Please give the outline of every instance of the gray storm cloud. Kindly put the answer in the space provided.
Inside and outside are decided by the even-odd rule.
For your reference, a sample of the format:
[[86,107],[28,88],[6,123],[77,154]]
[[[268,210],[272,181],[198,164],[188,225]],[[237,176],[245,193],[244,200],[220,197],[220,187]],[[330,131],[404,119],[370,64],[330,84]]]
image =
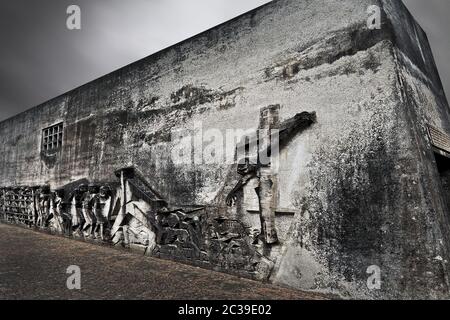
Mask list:
[[[37,1],[23,0],[1,0],[0,5],[0,121],[61,94],[87,82],[185,39],[270,1],[264,0],[129,0],[41,0]],[[450,42],[447,34],[450,29],[450,2],[446,0],[404,0],[407,5],[428,34],[446,91],[450,93],[450,68],[446,62],[450,48]],[[78,31],[70,31],[66,29],[66,8],[71,4],[78,4],[82,10],[82,29]]]

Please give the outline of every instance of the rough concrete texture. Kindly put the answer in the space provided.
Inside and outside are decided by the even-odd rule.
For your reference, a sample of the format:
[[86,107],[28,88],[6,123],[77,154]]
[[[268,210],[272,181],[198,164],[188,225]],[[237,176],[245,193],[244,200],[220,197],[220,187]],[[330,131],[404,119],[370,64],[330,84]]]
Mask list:
[[[281,243],[267,255],[276,263],[270,281],[300,289],[334,293],[351,298],[449,298],[448,268],[450,237],[449,213],[434,156],[426,131],[426,124],[431,124],[450,135],[449,109],[425,34],[399,1],[351,0],[279,0],[101,78],[1,123],[0,186],[50,184],[54,189],[81,179],[99,182],[116,181],[114,170],[132,165],[138,168],[171,205],[225,207],[223,195],[235,177],[235,167],[223,163],[211,165],[176,165],[170,159],[172,128],[193,130],[195,122],[201,122],[204,129],[258,128],[260,108],[279,104],[281,121],[303,111],[316,112],[317,122],[293,139],[280,155],[276,207],[292,211],[294,215],[277,218]],[[63,148],[52,156],[40,151],[41,129],[61,121],[65,123]],[[384,8],[382,30],[367,30],[367,7],[374,4]],[[366,269],[373,264],[381,267],[382,285],[380,290],[368,290]],[[234,214],[242,221],[251,220],[249,199]]]

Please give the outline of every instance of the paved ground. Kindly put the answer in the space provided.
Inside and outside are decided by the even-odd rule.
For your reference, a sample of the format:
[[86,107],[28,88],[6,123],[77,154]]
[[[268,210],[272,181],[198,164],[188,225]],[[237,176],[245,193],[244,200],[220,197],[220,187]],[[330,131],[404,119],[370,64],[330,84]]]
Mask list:
[[[55,236],[0,223],[0,299],[322,299],[320,295],[295,291],[215,272],[192,267],[173,262],[146,257],[126,251]],[[67,277],[66,270],[69,265],[78,265],[81,269],[81,290],[68,290],[66,286]]]

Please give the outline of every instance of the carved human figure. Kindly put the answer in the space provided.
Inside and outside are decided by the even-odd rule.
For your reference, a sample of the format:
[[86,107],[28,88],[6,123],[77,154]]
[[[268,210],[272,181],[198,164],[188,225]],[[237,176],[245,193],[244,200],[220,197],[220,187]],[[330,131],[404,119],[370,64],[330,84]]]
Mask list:
[[239,193],[246,184],[252,179],[256,177],[258,172],[258,165],[251,163],[250,159],[247,157],[238,163],[237,172],[241,177],[238,182],[228,195],[226,198],[226,204],[231,207],[236,201],[238,197],[238,191]]
[[111,192],[110,188],[106,186],[102,186],[99,191],[100,192],[93,197],[93,208],[94,214],[96,221],[94,232],[94,237],[99,238],[103,241],[105,238],[105,226],[109,229],[109,217],[112,206],[112,199]]
[[71,217],[68,216],[64,209],[64,196],[65,192],[64,189],[59,189],[54,192],[52,196],[51,207],[51,211],[53,218],[52,218],[56,227],[59,232],[64,233],[68,232],[70,229],[71,221]]
[[38,196],[38,220],[36,224],[39,227],[46,227],[49,219],[50,217],[50,207],[51,197],[50,186],[46,185],[44,185],[40,187],[40,188]]
[[72,218],[68,209],[68,205],[64,202],[65,196],[65,190],[63,189],[59,189],[61,190],[57,190],[58,194],[58,198],[61,200],[58,204],[59,211],[61,215],[63,223],[64,233],[70,234],[72,229]]
[[245,158],[243,162],[238,165],[238,174],[241,175],[241,178],[233,189],[226,198],[226,204],[231,207],[236,201],[238,197],[238,194],[247,183],[252,179],[258,179],[258,185],[255,191],[258,196],[260,212],[261,228],[261,233],[264,237],[266,244],[272,244],[277,242],[278,238],[275,226],[275,216],[271,207],[273,196],[273,190],[272,192],[273,183],[271,175],[270,167],[257,164],[252,164],[249,158]]
[[70,194],[69,199],[71,203],[71,210],[70,210],[72,222],[71,224],[73,233],[78,236],[81,236],[81,229],[84,223],[83,215],[82,211],[83,203],[83,198],[84,194],[88,191],[88,187],[83,184],[77,188]]
[[275,222],[275,214],[274,209],[272,205],[274,195],[273,186],[272,173],[270,168],[262,166],[259,170],[258,186],[255,190],[258,196],[262,234],[267,244],[273,244],[278,242],[278,237]]
[[99,187],[94,185],[90,185],[87,190],[82,197],[82,212],[84,220],[84,225],[83,223],[82,231],[85,237],[89,238],[93,238],[93,230],[95,219],[93,209],[93,201],[95,197],[99,192]]
[[[278,112],[280,107],[276,105],[262,109],[257,144],[258,149],[256,159],[252,164],[248,155],[238,166],[238,174],[242,176],[236,185],[229,194],[226,199],[226,204],[231,207],[238,197],[238,192],[252,179],[257,179],[257,186],[255,189],[259,202],[259,206],[261,226],[261,233],[266,244],[274,244],[278,242],[278,237],[275,224],[275,213],[273,208],[274,194],[273,168],[270,160],[277,149],[280,150],[292,139],[294,135],[306,129],[316,121],[316,114],[305,112],[298,114],[292,118],[280,124]],[[272,133],[274,128],[277,135]],[[245,146],[247,150],[247,142]]]

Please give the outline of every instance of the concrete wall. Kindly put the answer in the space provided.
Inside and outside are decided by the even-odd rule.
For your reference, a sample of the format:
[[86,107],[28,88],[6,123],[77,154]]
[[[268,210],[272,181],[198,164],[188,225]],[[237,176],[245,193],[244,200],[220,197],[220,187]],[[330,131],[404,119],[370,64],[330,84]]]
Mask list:
[[[324,37],[331,30],[341,30],[365,18],[366,1],[326,1],[322,4],[309,1],[278,1],[182,43],[85,85],[2,123],[0,128],[1,136],[6,139],[3,145],[8,152],[2,152],[1,185],[48,182],[58,186],[80,178],[95,180],[111,180],[115,169],[131,163],[137,165],[167,198],[188,202],[201,201],[204,190],[199,190],[208,180],[209,189],[214,190],[221,184],[227,172],[227,167],[210,166],[214,174],[204,166],[199,170],[182,168],[183,175],[177,174],[164,153],[157,148],[165,148],[170,138],[170,128],[193,128],[194,122],[201,121],[204,128],[256,128],[259,120],[259,109],[270,104],[281,104],[283,108],[281,113],[282,121],[300,111],[312,111],[320,101],[314,104],[299,100],[285,80],[267,77],[266,69],[272,69],[312,42]],[[54,162],[40,156],[41,128],[61,121],[65,122],[64,149]],[[322,52],[326,54],[337,55],[341,52]],[[323,57],[316,64],[324,64]],[[313,56],[309,64],[316,63]]]
[[[195,123],[201,123],[204,129],[215,128],[220,130],[258,128],[260,108],[275,104],[281,105],[280,116],[283,121],[303,111],[317,112],[317,123],[293,139],[281,153],[276,207],[289,210],[292,215],[276,217],[282,242],[267,254],[276,263],[270,279],[274,282],[297,288],[337,293],[346,297],[428,298],[448,296],[447,271],[449,223],[442,201],[438,175],[424,127],[426,121],[450,131],[449,111],[426,38],[403,6],[383,1],[357,0],[279,0],[65,94],[0,124],[0,135],[4,141],[0,147],[0,186],[49,184],[54,188],[82,179],[99,182],[116,181],[114,170],[131,165],[140,169],[151,184],[172,205],[212,205],[224,207],[224,190],[228,190],[235,178],[235,167],[226,164],[176,165],[170,157],[173,146],[170,135],[173,128],[193,130]],[[54,156],[43,155],[40,149],[41,129],[64,120],[64,147]],[[386,7],[382,30],[366,30],[367,9],[372,3]],[[248,187],[244,194],[244,205],[227,212],[250,224],[257,223],[249,211],[255,205]],[[366,269],[373,264],[381,268],[383,285],[381,290],[368,290]],[[412,39],[411,27],[418,37]]]
[[[317,135],[311,161],[302,171],[307,177],[297,186],[302,186],[300,208],[290,243],[286,247],[275,281],[312,289],[333,288],[338,292],[354,296],[405,298],[427,297],[431,298],[448,297],[448,234],[449,230],[448,211],[444,209],[437,169],[427,136],[425,123],[438,124],[440,128],[448,128],[448,107],[428,43],[423,32],[400,2],[385,1],[379,4],[386,12],[384,28],[388,30],[388,41],[383,41],[363,53],[374,54],[381,46],[383,57],[374,64],[382,62],[373,74],[367,73],[369,79],[364,84],[365,74],[358,74],[345,86],[346,81],[334,82],[336,88],[349,99],[347,106],[338,110],[341,116],[328,128],[339,129],[327,137],[324,127]],[[368,291],[365,281],[369,275],[365,272],[370,264],[381,267],[382,290]],[[416,89],[415,97],[407,88],[402,76],[406,73]],[[356,99],[352,92],[352,85],[361,90]],[[322,148],[320,141],[333,141]],[[352,63],[359,60],[356,54]]]

